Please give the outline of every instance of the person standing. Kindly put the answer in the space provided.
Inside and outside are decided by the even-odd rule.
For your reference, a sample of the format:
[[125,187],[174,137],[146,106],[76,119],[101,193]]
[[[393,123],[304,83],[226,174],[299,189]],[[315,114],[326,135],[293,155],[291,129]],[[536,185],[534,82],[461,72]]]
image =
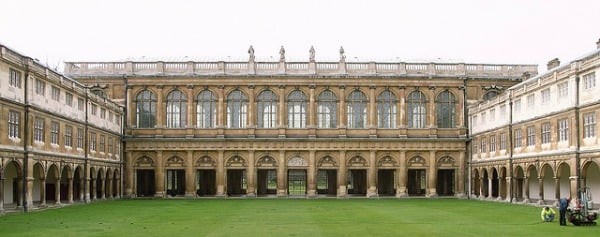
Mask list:
[[561,226],[566,226],[566,212],[569,205],[570,199],[571,198],[561,198],[559,201],[559,221]]
[[554,220],[556,213],[553,209],[548,207],[544,207],[541,212],[541,215],[542,221],[547,222],[551,222]]

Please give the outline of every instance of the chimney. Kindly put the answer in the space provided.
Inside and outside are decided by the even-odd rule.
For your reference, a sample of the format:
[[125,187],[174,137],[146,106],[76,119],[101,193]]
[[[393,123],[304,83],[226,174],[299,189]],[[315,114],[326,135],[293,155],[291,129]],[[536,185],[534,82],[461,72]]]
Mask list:
[[551,60],[547,63],[547,70],[550,70],[559,66],[560,64],[560,62],[558,58],[555,58]]
[[598,49],[600,49],[600,39],[596,42],[597,48]]

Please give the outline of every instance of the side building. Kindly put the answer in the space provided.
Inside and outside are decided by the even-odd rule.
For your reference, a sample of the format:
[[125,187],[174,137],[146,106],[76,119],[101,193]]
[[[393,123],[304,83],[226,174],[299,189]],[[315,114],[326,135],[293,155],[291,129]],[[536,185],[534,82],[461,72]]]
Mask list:
[[237,62],[151,61],[95,62],[66,62],[64,74],[105,94],[126,107],[124,142],[124,195],[131,197],[216,197],[243,196],[366,197],[449,196],[466,197],[467,143],[466,108],[468,103],[493,96],[521,81],[523,75],[537,75],[537,65],[507,65],[448,63],[347,62],[342,49],[338,62],[315,62],[313,49],[305,62],[287,62],[282,49],[279,61],[254,61],[254,50],[250,47],[248,61]]
[[547,204],[556,204],[561,197],[576,197],[578,188],[585,186],[591,187],[594,196],[600,197],[600,145],[597,132],[598,128],[597,115],[600,108],[600,87],[596,85],[596,75],[600,73],[600,40],[595,50],[562,66],[557,58],[548,63],[548,71],[511,87],[496,97],[469,107],[469,118],[472,154],[469,158],[470,186],[470,195],[476,198],[512,202]]
[[78,202],[87,202],[98,199],[117,198],[121,197],[122,157],[121,139],[122,135],[123,107],[99,94],[94,94],[87,86],[60,74],[42,65],[38,61],[23,55],[5,46],[0,45],[0,212],[19,210],[29,210]]

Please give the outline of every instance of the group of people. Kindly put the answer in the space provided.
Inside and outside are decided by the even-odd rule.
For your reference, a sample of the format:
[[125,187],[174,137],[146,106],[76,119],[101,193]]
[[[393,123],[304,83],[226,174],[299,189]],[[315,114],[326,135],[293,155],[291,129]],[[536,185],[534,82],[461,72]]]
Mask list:
[[[561,226],[565,226],[566,224],[566,212],[569,205],[570,199],[571,198],[561,198],[559,201],[559,221]],[[551,208],[547,206],[542,209],[541,213],[541,217],[542,221],[547,222],[552,222],[556,216],[556,212]]]

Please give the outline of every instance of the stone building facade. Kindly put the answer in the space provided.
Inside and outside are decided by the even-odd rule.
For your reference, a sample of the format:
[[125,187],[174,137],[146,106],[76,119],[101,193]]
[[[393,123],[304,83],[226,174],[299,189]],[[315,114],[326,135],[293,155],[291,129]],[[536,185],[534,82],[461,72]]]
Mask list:
[[597,49],[563,65],[556,59],[549,62],[547,72],[514,85],[496,97],[474,105],[469,108],[470,145],[471,154],[469,166],[470,176],[470,195],[477,198],[526,203],[550,204],[557,203],[561,197],[577,197],[577,190],[585,186],[590,187],[594,196],[600,196],[600,146],[597,133],[597,115],[600,108],[600,88],[596,84],[596,78],[600,71],[600,40],[597,44]]
[[286,62],[284,49],[280,53],[280,61],[255,61],[254,50],[250,47],[248,60],[243,62],[145,61],[99,62],[69,62],[65,64],[65,75],[104,93],[125,107],[123,182],[124,195],[131,197],[224,197],[301,196],[305,197],[448,196],[467,196],[467,128],[465,108],[471,103],[499,94],[502,90],[518,83],[524,75],[537,75],[537,66],[453,63],[359,62],[347,62],[342,48],[336,62],[315,62],[314,49],[309,50],[308,60],[303,62]]
[[123,108],[102,95],[101,91],[93,91],[87,86],[60,74],[42,65],[37,61],[0,44],[0,214],[7,210],[28,210],[57,205],[101,199],[121,197],[122,157],[121,147]]

